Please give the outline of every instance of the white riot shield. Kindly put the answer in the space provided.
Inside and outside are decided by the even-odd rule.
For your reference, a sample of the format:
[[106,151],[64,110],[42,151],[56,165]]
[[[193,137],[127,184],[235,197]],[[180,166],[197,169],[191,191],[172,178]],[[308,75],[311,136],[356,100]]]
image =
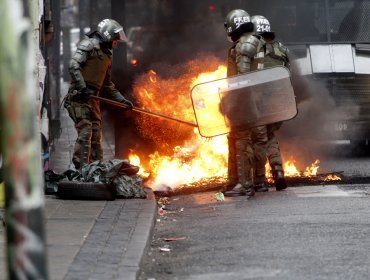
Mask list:
[[290,78],[290,74],[289,69],[279,66],[245,74],[200,84],[194,86],[191,92],[191,96],[194,110],[200,134],[205,137],[210,137],[225,134],[231,131],[241,131],[252,127],[274,123],[291,119],[295,117],[297,113],[297,107],[294,93]]

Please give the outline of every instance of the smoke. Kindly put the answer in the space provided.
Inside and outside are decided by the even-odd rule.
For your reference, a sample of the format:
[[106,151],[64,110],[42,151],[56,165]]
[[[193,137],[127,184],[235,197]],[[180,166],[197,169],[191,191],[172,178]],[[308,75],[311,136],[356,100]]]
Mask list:
[[281,148],[284,160],[289,160],[291,157],[295,159],[300,168],[311,164],[317,159],[323,161],[325,157],[330,156],[330,147],[335,147],[328,144],[334,140],[342,140],[346,137],[338,126],[338,122],[349,119],[349,116],[353,117],[359,114],[359,109],[356,105],[347,103],[345,107],[338,107],[334,99],[327,88],[327,84],[325,80],[317,80],[303,76],[293,76],[293,85],[297,100],[298,114],[294,119],[284,122],[283,126],[277,133]]
[[[130,42],[128,50],[128,54],[137,60],[138,63],[134,70],[136,72],[149,70],[156,64],[163,62],[173,65],[182,63],[199,57],[201,54],[210,53],[219,57],[226,58],[226,52],[228,44],[223,23],[224,14],[220,11],[211,12],[205,4],[194,2],[189,6],[189,1],[181,0],[175,1],[156,1],[151,4],[150,16],[146,13],[142,13],[142,18],[136,18],[134,23],[130,23],[137,25],[136,31],[131,36],[128,30],[128,34]],[[136,11],[134,16],[138,17]]]

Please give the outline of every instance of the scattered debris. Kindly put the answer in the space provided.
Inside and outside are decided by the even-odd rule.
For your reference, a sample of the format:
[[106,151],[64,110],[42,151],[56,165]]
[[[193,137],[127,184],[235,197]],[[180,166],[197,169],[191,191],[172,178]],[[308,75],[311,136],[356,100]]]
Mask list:
[[[218,201],[224,201],[220,192],[224,187],[227,182],[227,178],[222,176],[216,176],[204,178],[199,181],[191,183],[179,185],[174,188],[160,191],[154,191],[154,193],[157,197],[164,198],[172,197],[176,195],[184,195],[203,192],[210,192],[214,191],[217,192],[215,198]],[[361,182],[363,181],[370,182],[370,177],[365,178],[351,177],[347,177],[343,175],[344,171],[336,171],[332,172],[324,173],[308,176],[287,176],[285,177],[288,187],[292,186],[312,185],[329,184],[332,182],[343,184],[354,181],[357,182]],[[272,179],[268,181],[269,186],[272,187],[275,185]],[[180,198],[177,197],[172,200],[177,200]]]
[[167,197],[162,197],[158,200],[158,204],[163,205],[167,205],[171,203],[169,198]]
[[328,182],[329,181],[340,181],[343,179],[335,174],[330,174],[328,175],[326,176],[328,177],[325,177],[324,181]]
[[185,240],[187,238],[185,237],[172,237],[168,238],[165,238],[164,241],[168,242],[181,240]]
[[303,176],[285,177],[288,186],[312,185],[327,184],[333,181],[337,183],[339,182],[343,183],[347,180],[346,179],[343,175],[343,171],[338,171],[340,172],[321,173],[311,176]]
[[170,252],[171,250],[171,248],[167,245],[164,246],[159,248],[160,251],[163,252]]
[[167,215],[167,211],[162,207],[161,206],[158,210],[158,214],[161,216],[165,215],[166,213]]
[[170,196],[188,194],[209,191],[221,190],[226,183],[227,179],[226,177],[219,176],[215,176],[217,177],[212,177],[204,178],[197,182],[186,184],[185,184],[178,186],[174,189],[172,189],[164,191],[154,191],[154,194],[159,197],[166,197]]
[[218,201],[224,201],[225,199],[224,194],[222,192],[219,192],[215,193],[215,199]]

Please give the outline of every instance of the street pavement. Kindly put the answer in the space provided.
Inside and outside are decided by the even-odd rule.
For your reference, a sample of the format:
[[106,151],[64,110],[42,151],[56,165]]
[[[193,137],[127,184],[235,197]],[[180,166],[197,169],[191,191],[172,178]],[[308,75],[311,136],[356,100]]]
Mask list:
[[[114,201],[89,201],[63,200],[51,195],[46,195],[45,219],[48,262],[50,279],[126,279],[155,280],[178,279],[330,279],[368,279],[370,258],[368,253],[369,243],[370,185],[320,185],[293,187],[279,193],[272,189],[267,193],[258,194],[248,201],[243,197],[227,198],[223,201],[216,201],[215,192],[208,192],[171,197],[163,215],[158,215],[157,202],[148,188],[149,199],[118,199]],[[5,260],[5,229],[0,225],[0,271],[6,271]],[[7,279],[6,274],[0,272],[0,280]]]
[[154,279],[167,280],[230,280],[253,279],[309,280],[328,279],[332,280],[343,279],[369,279],[370,271],[369,236],[370,222],[370,185],[322,185],[291,187],[284,191],[278,192],[271,189],[266,193],[260,193],[248,200],[244,197],[227,198],[223,201],[217,201],[214,191],[183,196],[172,196],[165,206],[162,217],[158,215],[150,246],[139,275],[140,280]]
[[[228,198],[223,202],[216,201],[214,192],[172,197],[166,214],[158,216],[156,199],[148,188],[149,199],[118,199],[114,201],[93,201],[61,200],[52,195],[45,195],[45,223],[49,274],[51,279],[79,280],[92,279],[157,279],[304,279],[367,279],[370,274],[368,249],[370,242],[368,217],[370,213],[369,193],[370,185],[349,188],[334,186],[303,186],[280,192],[271,191],[265,194],[259,194],[248,202],[243,198]],[[51,148],[50,167],[57,172],[64,172],[69,166],[76,134],[71,122],[63,110],[61,118],[62,132]],[[5,229],[0,223],[0,280],[7,279],[6,270]],[[109,128],[104,131],[104,147],[106,159],[113,158],[115,148]],[[186,238],[168,243],[164,238]],[[353,164],[355,172],[359,172],[357,161]],[[365,164],[364,175],[369,169]],[[364,158],[364,164],[370,163]]]

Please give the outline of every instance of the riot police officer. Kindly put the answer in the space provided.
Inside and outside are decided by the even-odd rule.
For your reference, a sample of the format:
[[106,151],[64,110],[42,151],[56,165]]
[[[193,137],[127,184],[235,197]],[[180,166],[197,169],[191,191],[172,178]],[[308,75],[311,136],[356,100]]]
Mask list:
[[[244,10],[240,9],[236,9],[229,12],[226,17],[224,25],[226,29],[226,33],[233,43],[228,52],[228,60],[227,75],[230,76],[246,73],[260,69],[263,69],[264,43],[259,36],[255,36],[253,32],[253,24],[248,13]],[[228,196],[241,195],[254,196],[253,178],[254,154],[252,143],[252,129],[240,131],[231,131],[228,136],[228,145],[229,149],[228,162],[228,182],[223,193]],[[262,141],[267,142],[266,127],[264,127],[265,131],[260,132]]]
[[[289,55],[288,48],[281,43],[275,40],[275,32],[272,32],[270,22],[263,16],[259,15],[251,16],[251,20],[254,26],[255,33],[262,36],[265,41],[264,68],[267,68],[280,65],[290,68]],[[266,155],[271,167],[273,177],[275,184],[276,190],[282,190],[288,187],[284,177],[284,173],[282,165],[282,160],[278,141],[275,135],[275,131],[281,128],[282,122],[267,125],[267,134],[268,140],[266,146]],[[260,176],[260,181],[264,180],[266,159],[261,158],[256,158],[256,176]]]
[[71,78],[71,82],[68,93],[66,97],[64,105],[75,124],[78,135],[75,145],[73,157],[72,161],[77,169],[84,165],[96,160],[103,160],[102,135],[102,119],[99,100],[88,97],[92,96],[104,95],[124,104],[131,109],[133,105],[130,100],[125,99],[115,86],[111,79],[112,49],[120,42],[128,42],[122,26],[116,21],[112,19],[104,19],[98,24],[97,29],[87,34],[87,38],[82,40],[78,45],[77,49],[70,62],[69,71]]

